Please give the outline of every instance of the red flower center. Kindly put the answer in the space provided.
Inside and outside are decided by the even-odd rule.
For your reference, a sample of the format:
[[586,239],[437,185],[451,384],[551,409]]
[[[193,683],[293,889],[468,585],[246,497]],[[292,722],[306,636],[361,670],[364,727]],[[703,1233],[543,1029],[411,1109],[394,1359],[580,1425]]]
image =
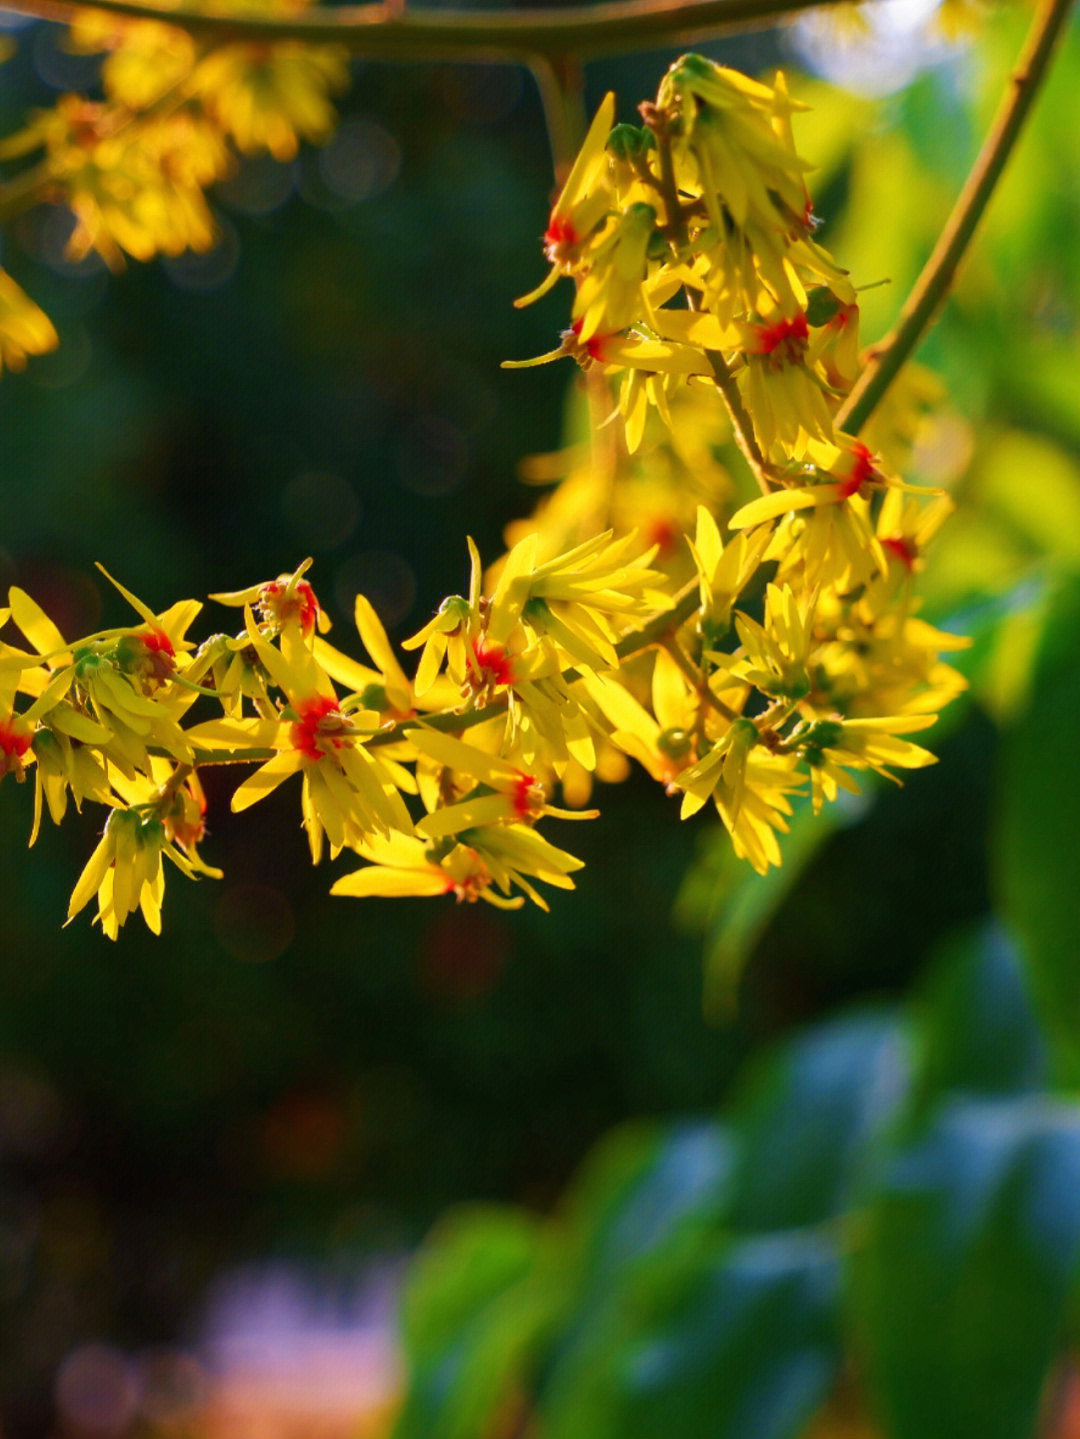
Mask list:
[[514,681],[512,660],[500,645],[481,642],[475,648],[475,682],[480,688],[486,685],[499,686],[511,685]]
[[771,325],[755,325],[750,328],[755,332],[751,352],[771,356],[775,364],[786,363],[796,364],[801,358],[808,343],[808,322],[805,313],[800,313],[792,318],[784,318]]
[[579,243],[579,237],[571,221],[566,217],[553,213],[544,236],[545,253],[549,261],[554,264],[563,262],[569,258],[569,254]]
[[678,529],[674,521],[666,517],[658,517],[652,521],[648,527],[649,542],[657,545],[662,553],[668,552],[674,544],[678,536]]
[[881,540],[882,546],[901,561],[909,571],[914,569],[915,561],[917,557],[917,549],[913,541],[902,536],[896,536]]
[[302,580],[296,583],[290,594],[288,585],[277,579],[262,586],[259,597],[259,607],[263,618],[274,623],[281,629],[291,619],[298,619],[305,637],[312,633],[320,610],[320,605],[310,584]]
[[539,817],[543,810],[544,794],[535,777],[524,772],[519,772],[514,782],[511,796],[513,808],[517,816],[522,819],[531,819]]
[[32,740],[32,731],[29,725],[18,717],[14,716],[8,721],[0,723],[0,750],[9,759],[21,759],[30,748]]
[[319,762],[331,750],[343,747],[349,740],[349,736],[342,732],[346,721],[335,699],[327,696],[318,696],[295,706],[299,719],[291,725],[290,736],[292,747],[308,759]]
[[[594,334],[580,346],[594,361],[605,362],[605,356],[603,352],[604,341],[612,337]],[[578,318],[571,326],[569,333],[576,337],[580,335],[583,325],[583,318]]]
[[856,442],[852,447],[852,469],[850,475],[839,482],[840,499],[845,499],[859,492],[865,482],[875,477],[877,473],[872,452],[862,443]]

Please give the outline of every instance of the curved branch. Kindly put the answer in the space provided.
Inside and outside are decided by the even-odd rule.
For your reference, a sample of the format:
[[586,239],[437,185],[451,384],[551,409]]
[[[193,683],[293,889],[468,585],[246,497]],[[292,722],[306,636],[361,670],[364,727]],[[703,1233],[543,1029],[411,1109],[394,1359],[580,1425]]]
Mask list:
[[903,307],[896,326],[889,336],[870,351],[869,362],[837,416],[836,427],[855,435],[869,417],[930,324],[946,296],[961,261],[1016,142],[1048,66],[1056,42],[1070,10],[1073,0],[1045,0],[1040,4],[989,133],[933,251]]
[[83,8],[170,24],[199,37],[215,41],[296,39],[311,43],[339,43],[361,57],[390,60],[529,61],[537,56],[557,59],[571,53],[578,58],[677,46],[729,31],[768,25],[788,14],[837,2],[833,0],[616,0],[521,9],[409,10],[391,2],[318,9],[305,16],[247,16],[189,12],[160,3],[143,5],[134,0],[95,0],[91,8],[76,0],[5,0],[6,9],[66,23]]

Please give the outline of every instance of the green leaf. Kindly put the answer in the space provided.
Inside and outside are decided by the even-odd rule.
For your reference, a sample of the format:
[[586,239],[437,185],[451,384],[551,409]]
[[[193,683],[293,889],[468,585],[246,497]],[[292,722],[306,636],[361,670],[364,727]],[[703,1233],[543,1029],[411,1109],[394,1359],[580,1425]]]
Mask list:
[[835,1254],[819,1235],[787,1233],[734,1241],[715,1239],[671,1254],[634,1272],[619,1289],[600,1324],[594,1324],[579,1349],[555,1371],[540,1404],[544,1433],[554,1439],[655,1439],[664,1434],[686,1439],[781,1439],[800,1433],[833,1384],[840,1363],[836,1311],[838,1268]]
[[888,1013],[863,1012],[845,1015],[789,1040],[756,1067],[736,1104],[733,1117],[740,1142],[729,1222],[736,1229],[751,1231],[797,1227],[827,1221],[845,1206],[855,1171],[870,1140],[896,1114],[906,1095],[907,1049],[898,1020]]
[[1000,913],[1020,938],[1031,964],[1036,999],[1062,1048],[1080,1072],[1080,962],[1080,884],[1077,879],[1077,817],[1080,813],[1080,745],[1077,741],[1077,717],[1080,713],[1080,577],[1072,576],[1060,583],[1047,608],[1048,618],[1036,664],[1029,709],[1004,738],[998,822],[994,836],[995,879]]
[[685,878],[676,903],[676,919],[682,926],[705,929],[705,1009],[712,1019],[730,1019],[736,1010],[739,981],[760,939],[802,875],[836,831],[863,818],[870,802],[863,796],[845,796],[816,817],[808,803],[797,808],[783,842],[784,863],[759,876],[733,852],[727,831],[717,826],[699,860]]
[[987,1095],[1027,1093],[1045,1087],[1049,1076],[1049,1048],[1033,1006],[1027,969],[1004,927],[990,920],[969,929],[944,944],[935,957],[917,1004],[924,1043],[917,1084],[922,1105],[929,1105],[951,1089]]
[[558,1308],[558,1295],[551,1285],[552,1274],[539,1265],[543,1242],[538,1222],[511,1209],[477,1208],[455,1213],[436,1230],[415,1263],[404,1300],[402,1330],[411,1373],[407,1399],[394,1431],[395,1439],[474,1439],[484,1432],[502,1405],[514,1397],[516,1383]]
[[581,1305],[586,1306],[592,1297],[603,1295],[612,1279],[658,1246],[666,1246],[681,1229],[716,1233],[729,1200],[735,1148],[728,1128],[715,1122],[701,1121],[670,1125],[662,1129],[637,1125],[623,1127],[600,1144],[586,1163],[568,1199],[568,1217],[574,1261],[582,1288]]
[[852,1261],[852,1307],[868,1354],[871,1385],[892,1439],[1027,1439],[1035,1431],[1040,1392],[1059,1343],[1064,1302],[1080,1253],[1080,1109],[1040,1098],[990,1099],[959,1096],[944,1104],[922,1134],[880,1166],[865,1209],[864,1230]]

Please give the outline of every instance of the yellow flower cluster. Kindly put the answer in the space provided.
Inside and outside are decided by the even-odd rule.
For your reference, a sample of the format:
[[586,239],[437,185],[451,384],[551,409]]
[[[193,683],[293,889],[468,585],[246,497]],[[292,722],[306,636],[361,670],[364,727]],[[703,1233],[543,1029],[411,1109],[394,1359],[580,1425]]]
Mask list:
[[[526,305],[567,276],[576,286],[570,324],[557,349],[526,365],[571,355],[583,369],[594,407],[621,420],[623,444],[608,440],[580,458],[534,518],[543,536],[565,530],[565,516],[591,494],[597,519],[613,524],[642,491],[638,471],[677,452],[688,429],[699,434],[727,421],[762,493],[735,505],[730,481],[699,497],[695,532],[685,537],[697,573],[699,607],[666,634],[650,675],[626,672],[585,677],[590,694],[614,728],[608,738],[683,798],[684,816],[712,799],[738,850],[761,871],[781,858],[775,832],[786,830],[792,794],[808,782],[815,807],[853,785],[851,770],[927,765],[933,756],[900,736],[928,727],[965,682],[939,655],[967,643],[918,619],[912,583],[926,547],[952,507],[946,497],[901,483],[886,459],[837,423],[860,366],[857,294],[848,276],[821,245],[804,175],[812,168],[795,149],[790,118],[797,109],[780,74],[767,86],[691,54],[671,66],[654,101],[640,106],[643,126],[615,125],[615,97],[605,98],[551,214],[543,244],[551,267],[544,283],[517,303]],[[926,379],[906,377],[873,436],[894,462],[905,457],[909,412],[925,397]],[[668,510],[675,534],[688,530],[685,506]]]
[[[301,141],[320,143],[331,135],[336,117],[330,97],[348,86],[348,53],[338,45],[308,45],[291,40],[200,45],[181,29],[153,20],[129,19],[81,8],[71,23],[69,41],[76,51],[104,55],[101,77],[104,99],[92,101],[76,94],[62,95],[51,110],[37,113],[25,129],[0,141],[0,160],[38,159],[11,182],[31,199],[67,205],[77,221],[66,252],[77,261],[94,249],[115,270],[129,257],[140,260],[210,249],[218,235],[205,190],[234,170],[236,154],[266,151],[282,162],[293,159]],[[0,362],[20,369],[26,358],[54,348],[58,340],[50,321],[4,272],[0,270]],[[265,0],[231,0],[226,13],[298,13],[307,1],[283,0],[269,8]]]
[[[761,872],[781,860],[779,840],[801,791],[815,809],[858,786],[854,775],[927,765],[934,757],[906,736],[925,730],[965,682],[940,656],[965,644],[920,619],[913,585],[925,548],[950,511],[946,498],[904,485],[864,443],[836,428],[835,416],[857,369],[857,303],[850,282],[816,241],[783,79],[769,88],[692,56],[673,65],[640,128],[613,125],[614,99],[605,100],[547,227],[548,287],[564,274],[576,282],[573,322],[559,350],[581,361],[593,404],[624,423],[594,426],[592,445],[556,462],[564,481],[486,574],[473,541],[468,594],[450,596],[403,648],[420,653],[410,679],[367,598],[357,596],[354,616],[366,663],[335,648],[305,570],[212,598],[242,610],[242,628],[195,645],[186,636],[202,605],[183,600],[158,615],[119,586],[139,622],[68,642],[29,596],[14,588],[5,612],[30,648],[0,642],[0,774],[35,775],[34,841],[45,809],[59,823],[70,799],[111,809],[101,840],[73,890],[69,919],[97,896],[99,921],[111,937],[137,908],[158,929],[165,856],[188,877],[218,874],[199,858],[204,805],[197,772],[207,763],[255,762],[231,803],[240,812],[299,775],[302,820],[314,863],[350,850],[364,863],[332,886],[341,895],[449,895],[510,908],[544,902],[537,883],[570,889],[581,862],[537,833],[540,820],[583,818],[594,778],[621,778],[633,758],[693,815],[712,800],[737,852]],[[763,493],[744,504],[720,451],[734,436]]]

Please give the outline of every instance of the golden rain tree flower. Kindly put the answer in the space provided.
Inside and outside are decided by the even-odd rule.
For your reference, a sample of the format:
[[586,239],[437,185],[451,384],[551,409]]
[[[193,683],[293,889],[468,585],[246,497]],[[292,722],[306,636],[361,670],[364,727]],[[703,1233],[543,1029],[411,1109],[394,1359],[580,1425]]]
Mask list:
[[592,668],[618,667],[615,640],[628,623],[664,607],[668,600],[656,589],[664,576],[648,567],[656,552],[656,547],[628,558],[638,539],[634,532],[615,540],[610,529],[551,559],[537,563],[538,535],[529,535],[509,552],[491,598],[487,621],[487,634],[497,643],[504,643],[519,620],[537,635],[550,637],[569,658]]
[[566,819],[595,818],[599,812],[557,809],[549,804],[543,787],[536,777],[506,760],[438,731],[418,727],[410,730],[409,739],[415,749],[455,776],[477,781],[463,800],[435,808],[415,825],[417,834],[431,838],[442,838],[479,827],[505,823],[533,822],[545,815]]
[[135,116],[68,94],[39,122],[49,157],[52,188],[74,213],[78,223],[68,245],[69,258],[80,259],[94,248],[111,268],[122,269],[124,253],[145,261],[159,253],[175,256],[187,249],[205,251],[213,245],[217,232],[203,192],[205,186],[225,174],[231,161],[219,131],[202,117],[182,110]]
[[765,752],[756,744],[757,730],[752,721],[740,719],[709,755],[678,777],[674,784],[686,791],[683,803],[683,817],[695,811],[711,797],[738,856],[747,859],[760,874],[782,862],[777,833],[788,832],[787,819],[793,812],[789,797],[803,785],[803,777],[796,772],[797,757]]
[[166,857],[189,879],[201,874],[219,879],[221,872],[206,865],[195,853],[193,827],[189,822],[178,824],[173,795],[157,795],[146,802],[124,807],[118,802],[106,822],[103,835],[79,877],[69,903],[67,923],[74,919],[97,893],[99,921],[106,936],[115,940],[121,927],[138,908],[152,933],[160,933],[164,878],[162,858]]
[[573,321],[581,323],[576,332],[579,343],[585,344],[596,334],[611,334],[626,328],[641,318],[651,319],[652,313],[644,286],[648,270],[648,254],[655,230],[657,213],[652,205],[639,201],[628,208],[593,249],[588,269],[581,279],[572,313]]
[[[453,894],[459,902],[484,901],[507,911],[522,907],[526,895],[545,912],[550,907],[535,887],[534,880],[563,889],[574,889],[570,874],[583,867],[582,861],[550,844],[528,827],[506,826],[497,831],[476,830],[433,843],[398,834],[368,841],[357,847],[362,858],[372,861],[360,869],[336,880],[330,893],[355,897]],[[524,893],[511,894],[515,887]]]
[[771,584],[766,589],[765,614],[761,623],[742,613],[735,613],[735,625],[742,648],[736,659],[711,651],[710,657],[729,668],[732,675],[753,686],[768,697],[796,702],[806,697],[811,687],[808,675],[808,664],[814,640],[813,627],[816,595],[800,598],[790,586]]
[[59,342],[55,328],[47,316],[4,270],[0,269],[0,371],[6,366],[9,370],[20,371],[25,368],[27,356],[37,356],[54,350]]
[[809,198],[803,177],[812,166],[797,155],[790,141],[789,111],[799,107],[789,98],[781,75],[773,88],[696,55],[685,55],[671,66],[661,82],[656,107],[667,110],[678,123],[676,154],[697,176],[714,224],[723,229],[724,217],[716,206],[721,202],[737,225],[743,225],[751,216],[768,229],[782,229],[809,232]]
[[101,68],[102,83],[106,97],[132,111],[144,110],[178,87],[191,73],[197,54],[195,42],[184,30],[154,20],[128,19],[93,9],[80,9],[71,18],[69,31],[70,43],[76,51],[89,54],[108,52]]
[[216,593],[208,596],[218,603],[235,607],[251,606],[257,615],[264,638],[273,639],[290,625],[298,626],[305,638],[310,638],[316,629],[325,634],[331,627],[329,617],[325,614],[310,583],[304,577],[313,562],[308,557],[290,574],[281,574],[274,580],[260,583],[238,591]]
[[[35,788],[33,821],[29,843],[32,847],[38,836],[43,809],[46,805],[54,824],[60,825],[66,812],[69,791],[79,812],[86,798],[105,804],[111,803],[112,791],[105,761],[96,754],[93,747],[108,744],[111,733],[66,703],[54,708],[34,733],[32,745],[35,762]],[[70,735],[67,729],[76,729],[77,736]]]
[[[702,693],[691,686],[686,676],[668,651],[661,649],[656,652],[650,687],[651,710],[617,676],[591,673],[584,675],[581,682],[611,728],[610,741],[635,759],[672,795],[677,777],[695,761],[695,746],[708,712]],[[723,690],[724,675],[718,672],[709,683],[709,693],[727,706],[735,707],[745,699],[746,686]]]
[[737,533],[725,547],[715,520],[705,506],[698,506],[695,540],[686,539],[696,566],[701,598],[701,624],[707,643],[713,644],[730,629],[732,607],[757,570],[768,542],[768,531],[760,530],[752,536]]
[[288,40],[269,43],[247,42],[218,46],[196,63],[189,82],[191,92],[199,98],[242,152],[268,151],[279,162],[294,159],[301,140],[318,144],[330,137],[337,116],[329,97],[348,86],[348,56],[343,47]]
[[[371,753],[362,741],[379,727],[379,717],[374,711],[342,709],[331,681],[305,646],[300,625],[288,625],[280,632],[280,650],[269,644],[257,629],[250,608],[245,608],[246,631],[260,662],[288,701],[270,741],[277,753],[246,779],[234,793],[231,806],[236,813],[259,801],[295,772],[303,775],[302,814],[314,863],[322,858],[324,833],[329,840],[333,857],[347,844],[355,846],[373,833],[412,832],[412,821],[398,789],[415,787],[410,774],[394,761]],[[201,740],[251,741],[266,738],[266,721],[212,721],[189,732]]]
[[941,492],[908,485],[885,473],[867,445],[841,434],[837,444],[822,452],[820,464],[814,471],[817,483],[791,483],[742,507],[730,520],[731,528],[748,529],[782,518],[765,558],[780,560],[779,578],[788,579],[800,571],[808,585],[832,585],[844,593],[890,571],[885,549],[876,531],[869,503],[870,495],[883,489],[920,496],[940,496]]
[[544,239],[545,253],[552,267],[546,279],[533,291],[515,301],[517,307],[528,305],[549,291],[561,275],[571,274],[582,265],[583,248],[607,216],[614,198],[606,143],[614,121],[615,97],[609,91],[598,109],[584,142],[551,213]]
[[[191,649],[185,633],[202,606],[196,601],[179,601],[158,615],[106,574],[144,621],[139,628],[106,630],[69,645],[31,596],[13,586],[9,598],[12,620],[39,651],[36,655],[10,651],[0,655],[0,670],[27,671],[46,663],[52,672],[25,715],[28,721],[45,720],[79,742],[101,743],[107,756],[125,772],[148,769],[150,745],[160,746],[180,761],[189,762],[193,755],[179,721],[195,697],[196,687],[187,685],[177,666],[177,657]],[[100,731],[107,731],[108,741],[100,739]]]
[[799,751],[810,769],[814,809],[819,812],[825,800],[835,800],[839,788],[858,794],[858,786],[845,771],[870,769],[900,784],[890,767],[919,768],[938,762],[932,753],[898,736],[927,729],[939,718],[936,714],[909,714],[861,719],[817,720],[796,730],[788,743]]

